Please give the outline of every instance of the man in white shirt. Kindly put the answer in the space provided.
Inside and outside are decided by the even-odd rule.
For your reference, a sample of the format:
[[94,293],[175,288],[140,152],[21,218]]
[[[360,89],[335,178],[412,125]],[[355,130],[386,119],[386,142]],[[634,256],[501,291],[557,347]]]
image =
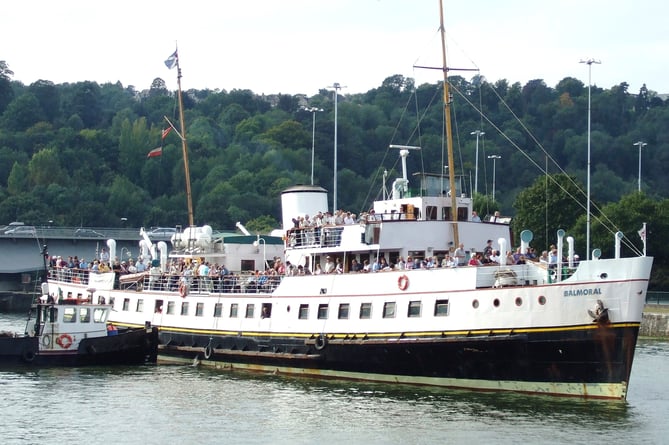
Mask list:
[[462,266],[466,265],[466,254],[464,248],[464,244],[460,243],[457,249],[455,250],[454,255],[455,258],[458,266]]

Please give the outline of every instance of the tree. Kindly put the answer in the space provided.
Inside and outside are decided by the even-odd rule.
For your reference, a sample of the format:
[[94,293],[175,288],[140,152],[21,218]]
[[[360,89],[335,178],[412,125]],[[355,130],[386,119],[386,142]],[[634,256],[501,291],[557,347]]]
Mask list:
[[4,60],[0,60],[0,115],[4,112],[7,106],[14,98],[14,94],[11,83],[11,76],[15,75],[9,68],[8,64]]
[[[583,212],[583,207],[581,203],[583,196],[582,187],[578,185],[574,177],[563,174],[557,174],[538,177],[531,186],[521,191],[518,195],[513,205],[516,210],[516,215],[512,221],[512,227],[515,239],[519,240],[521,231],[527,229],[533,230],[534,236],[533,245],[539,252],[551,244],[555,243],[557,229],[569,230],[577,219]],[[583,251],[585,246],[580,246]]]
[[6,108],[2,116],[2,126],[9,130],[17,132],[24,131],[44,118],[44,114],[36,97],[31,93],[24,93],[9,104]]

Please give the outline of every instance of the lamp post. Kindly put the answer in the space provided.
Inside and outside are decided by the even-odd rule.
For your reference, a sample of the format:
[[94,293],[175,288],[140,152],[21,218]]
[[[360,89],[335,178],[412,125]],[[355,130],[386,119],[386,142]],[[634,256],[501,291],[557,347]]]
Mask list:
[[333,196],[333,216],[337,210],[337,145],[337,138],[338,104],[338,92],[341,88],[345,88],[338,83],[334,83],[330,88],[334,89],[334,168],[333,175],[334,173]]
[[303,111],[307,111],[312,113],[312,146],[311,169],[311,185],[314,185],[314,164],[315,142],[315,121],[317,112],[321,112],[324,110],[319,108],[313,107],[303,107]]
[[632,145],[638,146],[639,150],[638,172],[638,192],[641,192],[641,154],[642,148],[648,145],[647,143],[640,141],[637,142]]
[[591,152],[591,72],[592,63],[598,64],[602,63],[591,58],[586,60],[581,60],[580,63],[584,63],[588,65],[588,113],[587,136],[587,206],[586,213],[587,211],[586,234],[586,260],[590,260],[590,236],[591,216],[590,205],[591,207],[590,190]]
[[491,155],[487,157],[489,158],[487,159],[492,159],[492,199],[494,202],[495,198],[495,173],[497,169],[497,161],[498,159],[502,159],[502,157],[498,155]]
[[485,132],[478,130],[477,130],[470,133],[472,135],[476,135],[476,152],[475,157],[476,155],[475,166],[475,172],[474,193],[478,193],[478,171],[479,149],[479,137],[484,136]]
[[497,155],[492,155],[488,156],[488,159],[493,159],[493,183],[492,194],[493,202],[495,199],[495,193],[496,173],[496,160],[501,159],[501,156]]
[[252,244],[256,247],[260,246],[259,245],[261,241],[262,242],[263,248],[263,264],[264,264],[263,268],[265,269],[267,268],[266,255],[266,243],[264,239],[259,236],[261,235],[257,235],[257,240]]

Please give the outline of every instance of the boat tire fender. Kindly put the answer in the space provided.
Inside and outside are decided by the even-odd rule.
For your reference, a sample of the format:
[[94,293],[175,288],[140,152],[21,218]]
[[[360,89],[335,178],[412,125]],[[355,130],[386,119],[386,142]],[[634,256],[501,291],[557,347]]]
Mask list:
[[47,347],[50,346],[51,342],[51,337],[47,334],[42,337],[42,344]]
[[322,350],[326,347],[327,343],[327,338],[324,334],[320,333],[316,338],[314,344],[316,350]]
[[31,350],[24,350],[22,354],[22,358],[24,362],[29,363],[33,362],[33,361],[35,358],[35,352]]
[[204,357],[205,359],[209,359],[212,355],[213,352],[212,348],[210,344],[208,344],[204,349]]
[[398,279],[398,288],[403,291],[404,291],[408,288],[409,284],[409,280],[407,276],[407,275],[402,274]]

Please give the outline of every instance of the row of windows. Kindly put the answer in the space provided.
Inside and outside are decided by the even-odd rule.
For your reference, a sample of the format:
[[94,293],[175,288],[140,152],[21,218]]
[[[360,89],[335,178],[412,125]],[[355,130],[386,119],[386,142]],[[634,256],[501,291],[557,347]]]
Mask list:
[[[419,301],[409,301],[406,313],[408,318],[417,318],[422,316],[423,303]],[[447,299],[435,301],[433,316],[447,316],[449,312],[449,304]],[[398,310],[396,302],[384,302],[382,310],[382,318],[395,318]],[[337,319],[349,319],[351,312],[351,303],[340,303],[337,308]],[[361,303],[358,314],[358,319],[372,319],[372,302],[369,303]],[[326,303],[317,305],[317,319],[329,319],[330,305]],[[304,320],[309,319],[310,304],[300,304],[298,311],[298,319]],[[261,318],[271,318],[272,303],[261,303]],[[228,312],[229,318],[239,318],[239,303],[231,303]],[[245,306],[244,318],[254,318],[256,304],[250,303]],[[177,312],[177,302],[168,300],[166,314],[174,316]],[[190,314],[190,302],[182,301],[179,310],[180,315],[185,316]],[[223,304],[215,302],[213,316],[218,318],[223,316]],[[195,302],[195,316],[204,316],[204,302]],[[144,299],[137,299],[136,312],[144,312]],[[162,300],[157,300],[155,310],[158,314],[163,312]],[[130,299],[125,298],[123,304],[123,311],[129,311]],[[290,306],[286,309],[290,312]]]

